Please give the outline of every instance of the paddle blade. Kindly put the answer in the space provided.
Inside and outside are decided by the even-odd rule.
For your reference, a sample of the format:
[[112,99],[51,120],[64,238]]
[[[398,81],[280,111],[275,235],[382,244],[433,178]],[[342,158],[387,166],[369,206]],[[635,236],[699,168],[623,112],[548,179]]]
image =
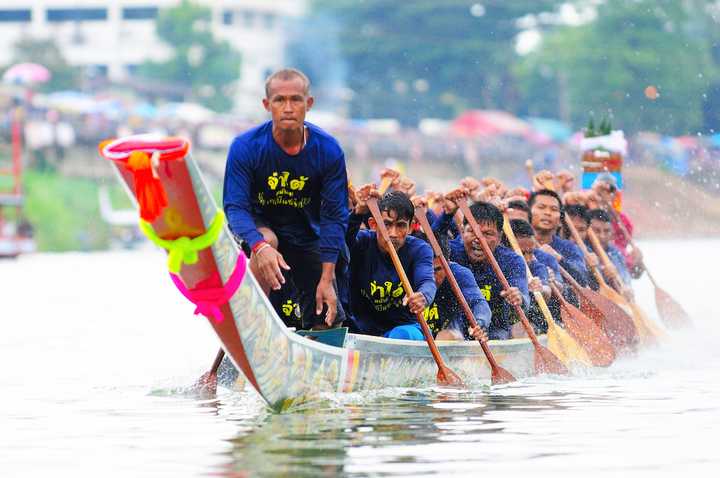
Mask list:
[[211,397],[215,396],[217,391],[217,374],[212,372],[207,372],[201,376],[193,387],[193,390],[198,392],[201,396]]
[[616,304],[605,297],[590,289],[580,289],[575,292],[579,292],[581,307],[581,311],[601,328],[617,351],[624,351],[630,352],[636,350],[638,339],[638,334],[632,318],[621,308]]
[[605,333],[591,320],[578,309],[571,304],[567,303],[563,303],[561,309],[561,316],[566,329],[577,341],[584,349],[594,366],[607,367],[614,361],[616,357],[615,350]]
[[572,363],[578,363],[587,366],[593,366],[592,362],[585,351],[579,346],[575,339],[570,336],[567,331],[563,329],[554,322],[550,322],[548,327],[547,338],[547,343],[548,349],[560,359],[564,364],[568,365]]
[[460,388],[465,388],[465,385],[461,378],[454,372],[446,366],[439,366],[438,370],[437,377],[438,384],[444,386]]
[[535,369],[537,374],[550,374],[565,375],[570,373],[567,367],[549,350],[538,343],[535,348]]
[[689,316],[679,303],[674,300],[668,293],[659,287],[655,287],[655,300],[659,315],[662,320],[667,326],[676,328],[690,326],[692,322]]
[[499,366],[492,367],[491,376],[491,383],[494,385],[505,384],[515,382],[516,378],[507,370]]

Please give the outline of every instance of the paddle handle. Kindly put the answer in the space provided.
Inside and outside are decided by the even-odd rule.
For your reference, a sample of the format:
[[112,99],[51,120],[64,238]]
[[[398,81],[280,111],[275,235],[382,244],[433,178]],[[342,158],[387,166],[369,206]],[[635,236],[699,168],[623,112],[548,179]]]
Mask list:
[[[584,242],[580,236],[578,231],[571,219],[570,220],[566,214],[563,218],[564,219],[564,223],[570,232],[573,239],[580,249],[583,255],[586,260],[590,254]],[[607,286],[606,282],[601,272],[597,268],[596,266],[590,266],[591,271],[596,279],[596,280],[600,286]],[[592,230],[588,227],[588,233]]]
[[[466,198],[462,198],[457,201],[459,207],[470,226],[474,234],[480,242],[482,249],[487,261],[488,261],[505,291],[508,291],[511,287],[490,249],[484,236],[480,230],[479,226],[469,209]],[[535,347],[540,347],[538,339],[524,312],[520,306],[512,305],[513,309],[520,320],[528,336]]]
[[594,251],[598,254],[606,270],[611,271],[610,275],[610,281],[613,286],[618,292],[622,291],[622,284],[618,278],[617,271],[614,265],[610,260],[605,250],[602,246],[597,236],[592,228],[588,228],[588,235]]
[[378,189],[378,192],[382,195],[384,194],[391,185],[393,180],[392,179],[388,177],[387,177],[382,178],[382,179]]
[[[367,204],[374,219],[377,225],[377,231],[388,245],[388,251],[402,284],[408,298],[413,294],[413,290],[392,242],[391,242],[381,214],[377,200],[374,196],[368,199]],[[422,311],[419,311],[416,315],[419,324],[433,356],[439,368],[442,369],[446,368],[444,361],[435,343],[428,325],[424,319]]]
[[[463,309],[467,319],[473,328],[478,327],[475,317],[460,288],[447,260],[444,256],[437,240],[427,219],[425,207],[419,207],[415,209],[415,216],[425,233],[435,254],[439,259],[456,298]],[[491,368],[495,369],[499,366],[488,346],[484,340],[477,339],[490,364]]]
[[[503,230],[514,251],[522,258],[525,265],[527,277],[529,282],[534,278],[526,261],[513,230],[512,230],[507,213],[503,213]],[[542,293],[534,290],[533,295],[545,319],[549,326],[555,326],[552,315],[542,294]]]
[[220,366],[225,355],[225,353],[224,349],[220,348],[211,367],[210,372],[211,376],[217,374],[217,372]]

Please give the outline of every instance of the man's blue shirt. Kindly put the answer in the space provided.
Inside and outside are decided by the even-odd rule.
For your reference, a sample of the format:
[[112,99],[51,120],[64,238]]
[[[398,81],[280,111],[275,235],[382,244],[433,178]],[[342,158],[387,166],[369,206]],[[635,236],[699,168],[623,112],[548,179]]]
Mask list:
[[347,227],[348,207],[347,177],[344,153],[335,139],[318,127],[305,122],[308,132],[307,145],[296,155],[290,156],[277,144],[272,135],[272,122],[269,121],[236,137],[230,147],[226,167],[223,194],[224,209],[232,232],[245,241],[252,247],[264,238],[257,229],[255,219],[272,229],[281,241],[296,247],[320,250],[322,262],[336,262],[339,253],[345,250],[345,232]]
[[[406,294],[389,255],[380,250],[375,231],[359,230],[353,239],[348,237],[351,258],[350,265],[350,283],[351,297],[350,306],[355,323],[362,333],[373,335],[381,335],[398,325],[412,324],[417,322],[417,318],[402,301]],[[430,245],[418,238],[407,236],[404,244],[397,252],[414,292],[422,292],[428,304],[432,303],[437,289],[433,273],[433,254]],[[356,222],[351,217],[351,225]]]

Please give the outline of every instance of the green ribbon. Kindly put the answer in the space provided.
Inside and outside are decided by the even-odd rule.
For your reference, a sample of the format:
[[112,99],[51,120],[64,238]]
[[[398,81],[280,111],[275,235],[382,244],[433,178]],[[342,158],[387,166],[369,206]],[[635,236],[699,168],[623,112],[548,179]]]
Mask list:
[[222,210],[218,210],[209,227],[205,233],[194,238],[185,237],[181,237],[175,240],[166,240],[159,237],[155,232],[150,223],[141,219],[139,224],[141,230],[149,240],[158,246],[168,251],[168,268],[171,273],[178,274],[181,268],[182,264],[195,264],[198,260],[198,252],[209,247],[217,240],[225,222],[225,216]]

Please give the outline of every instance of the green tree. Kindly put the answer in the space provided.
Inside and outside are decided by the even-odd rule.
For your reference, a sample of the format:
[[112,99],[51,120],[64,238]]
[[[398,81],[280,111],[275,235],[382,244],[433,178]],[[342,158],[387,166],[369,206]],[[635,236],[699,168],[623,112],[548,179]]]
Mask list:
[[514,109],[518,98],[516,84],[510,67],[517,57],[514,46],[517,34],[521,31],[518,20],[529,15],[553,10],[562,2],[555,0],[488,1],[448,0],[409,0],[400,2],[391,0],[314,0],[318,14],[333,16],[340,24],[340,49],[348,65],[347,79],[349,87],[355,92],[352,108],[353,115],[364,117],[395,117],[410,123],[422,116],[451,117],[465,109],[472,107]]
[[596,20],[580,27],[561,27],[545,37],[540,48],[525,58],[517,67],[528,112],[570,119],[576,127],[584,125],[590,114],[599,117],[609,113],[614,119],[613,124],[629,131],[648,130],[677,134],[693,133],[702,128],[702,111],[703,95],[716,74],[716,68],[712,65],[709,44],[693,32],[693,10],[682,2],[672,2],[608,0],[598,7]]
[[9,66],[13,64],[24,62],[36,63],[44,66],[51,72],[52,76],[49,82],[43,84],[38,87],[38,91],[52,91],[68,89],[75,89],[78,87],[81,74],[80,68],[72,66],[68,64],[54,40],[50,39],[38,39],[27,37],[22,37],[13,46],[13,60]]
[[159,37],[173,49],[173,56],[166,62],[145,62],[138,71],[140,76],[162,80],[190,88],[195,99],[209,107],[218,111],[226,111],[232,108],[233,83],[239,79],[241,60],[240,53],[233,49],[228,42],[215,40],[210,30],[211,14],[210,9],[196,4],[188,0],[183,0],[178,6],[161,11],[157,20],[156,29]]

